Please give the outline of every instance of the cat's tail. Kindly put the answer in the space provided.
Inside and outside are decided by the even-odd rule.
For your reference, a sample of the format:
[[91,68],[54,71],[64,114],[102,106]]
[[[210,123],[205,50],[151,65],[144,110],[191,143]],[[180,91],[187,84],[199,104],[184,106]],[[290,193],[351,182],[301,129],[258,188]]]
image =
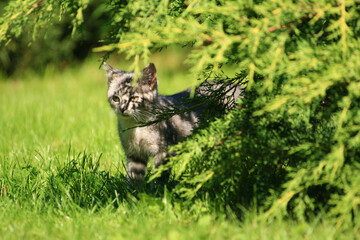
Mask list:
[[236,106],[238,98],[244,97],[245,93],[245,88],[237,83],[221,81],[222,80],[213,82],[211,81],[206,81],[201,84],[195,91],[195,96],[206,99],[216,100],[217,104],[224,106],[226,109],[230,109]]

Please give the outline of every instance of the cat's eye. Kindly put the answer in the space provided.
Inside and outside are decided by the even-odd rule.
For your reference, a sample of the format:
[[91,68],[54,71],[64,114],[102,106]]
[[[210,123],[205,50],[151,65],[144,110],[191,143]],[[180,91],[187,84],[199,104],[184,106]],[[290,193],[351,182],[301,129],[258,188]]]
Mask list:
[[131,99],[132,102],[137,102],[139,99],[139,97],[137,96],[133,97]]
[[116,96],[113,96],[112,99],[114,102],[120,102],[120,98]]

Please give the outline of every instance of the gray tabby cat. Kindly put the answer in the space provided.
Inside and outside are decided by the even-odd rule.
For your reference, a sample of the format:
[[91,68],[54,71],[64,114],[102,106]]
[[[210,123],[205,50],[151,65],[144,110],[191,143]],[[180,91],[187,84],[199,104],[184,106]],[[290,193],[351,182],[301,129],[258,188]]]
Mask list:
[[[108,90],[107,95],[109,103],[115,112],[118,120],[118,130],[123,148],[127,157],[127,173],[130,178],[136,180],[142,180],[146,172],[147,164],[150,157],[154,157],[154,162],[155,168],[163,164],[167,155],[167,147],[178,142],[183,138],[189,135],[194,127],[196,127],[200,116],[200,111],[197,110],[179,115],[175,115],[169,119],[155,124],[143,127],[138,127],[123,131],[124,130],[135,126],[140,122],[144,122],[154,120],[154,116],[153,111],[155,107],[168,106],[176,104],[181,104],[185,99],[190,97],[190,89],[186,90],[170,96],[163,96],[158,94],[158,80],[155,66],[152,62],[142,70],[141,76],[137,81],[136,87],[133,86],[134,73],[115,69],[106,63],[104,63],[104,68],[107,72],[108,84]],[[241,94],[241,90],[237,89],[235,95],[235,99]]]

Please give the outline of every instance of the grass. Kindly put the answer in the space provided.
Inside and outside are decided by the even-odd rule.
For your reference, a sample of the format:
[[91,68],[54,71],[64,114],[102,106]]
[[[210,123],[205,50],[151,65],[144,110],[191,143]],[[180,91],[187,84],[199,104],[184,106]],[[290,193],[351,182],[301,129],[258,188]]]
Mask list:
[[[49,69],[44,76],[29,73],[12,79],[0,81],[0,183],[1,190],[0,205],[0,239],[333,239],[338,238],[351,239],[351,233],[340,233],[325,219],[319,219],[309,222],[295,222],[291,220],[276,220],[266,223],[259,220],[255,210],[245,210],[245,216],[241,221],[225,210],[217,210],[206,199],[183,202],[174,196],[168,191],[156,186],[145,193],[135,193],[128,187],[124,174],[125,157],[120,146],[116,130],[116,120],[106,100],[106,84],[105,75],[95,60],[90,60],[83,65],[70,68],[60,73]],[[169,60],[165,63],[155,56],[153,60],[158,66],[161,94],[171,94],[195,82],[183,71],[178,71],[181,66]],[[113,67],[128,66],[124,61],[118,65],[110,60]]]

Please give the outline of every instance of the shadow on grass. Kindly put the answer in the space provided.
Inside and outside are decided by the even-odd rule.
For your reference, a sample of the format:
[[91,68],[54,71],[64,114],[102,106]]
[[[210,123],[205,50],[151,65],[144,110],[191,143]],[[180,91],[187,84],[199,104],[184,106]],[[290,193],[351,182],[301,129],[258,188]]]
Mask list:
[[24,160],[11,164],[3,159],[1,164],[4,167],[0,173],[0,182],[1,186],[6,186],[6,191],[1,191],[1,198],[6,198],[23,206],[37,206],[35,208],[46,209],[50,207],[63,210],[75,208],[94,209],[111,206],[116,208],[125,203],[135,203],[145,194],[151,197],[160,198],[164,195],[164,191],[174,184],[170,181],[167,185],[155,181],[147,182],[150,176],[147,175],[144,183],[140,185],[134,186],[120,170],[112,174],[109,170],[101,170],[101,155],[88,154],[85,151],[77,154],[70,154],[70,148],[69,153],[64,163],[60,163],[54,166],[46,167],[44,165],[36,166]]
[[164,193],[164,189],[172,187],[175,183],[171,181],[167,183],[154,181],[148,182],[149,176],[148,174],[143,183],[135,185],[120,171],[116,172],[113,176],[108,170],[100,170],[100,163],[101,155],[96,158],[84,152],[69,160],[63,167],[58,169],[47,178],[46,202],[53,200],[57,202],[61,201],[64,197],[81,208],[92,208],[95,206],[106,206],[111,203],[117,208],[123,201],[134,202],[139,198],[139,194],[145,193],[150,196],[157,197],[162,197]]
[[116,173],[115,175],[111,175],[109,171],[104,170],[100,170],[100,163],[101,155],[96,158],[84,152],[77,155],[77,156],[68,160],[65,165],[56,169],[56,171],[52,172],[47,179],[47,185],[45,197],[45,201],[48,202],[54,200],[57,202],[61,202],[65,199],[81,207],[87,208],[91,208],[97,205],[104,205],[109,204],[109,201],[114,201],[115,204],[120,201],[125,200],[130,192],[127,187],[127,180],[125,176],[120,173]]

